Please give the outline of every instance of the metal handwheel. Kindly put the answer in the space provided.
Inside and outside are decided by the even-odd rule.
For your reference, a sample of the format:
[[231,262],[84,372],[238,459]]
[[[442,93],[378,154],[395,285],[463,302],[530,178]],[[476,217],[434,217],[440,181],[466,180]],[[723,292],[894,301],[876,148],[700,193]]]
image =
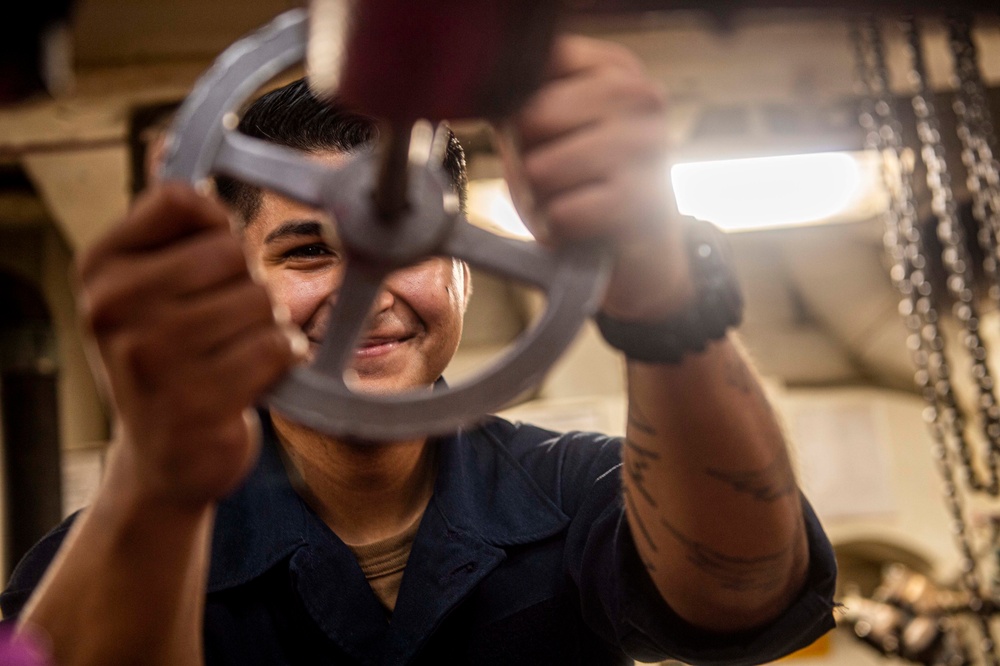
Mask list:
[[[374,213],[371,194],[377,178],[378,162],[371,154],[354,157],[345,165],[335,169],[310,160],[298,151],[262,141],[236,132],[236,110],[261,86],[305,57],[309,17],[305,10],[292,10],[227,49],[198,83],[180,110],[172,130],[163,176],[197,184],[219,172],[328,211],[334,218],[349,257],[324,342],[312,364],[296,368],[266,398],[268,404],[290,418],[319,431],[377,441],[448,432],[506,404],[539,381],[594,309],[605,285],[610,264],[607,252],[591,243],[567,245],[551,251],[535,243],[502,238],[470,224],[457,210],[440,164],[409,162],[405,181],[409,207],[388,225]],[[431,256],[455,256],[474,267],[536,287],[547,293],[547,308],[536,325],[519,338],[494,364],[470,379],[447,389],[375,396],[354,392],[343,379],[358,339],[363,334],[369,311],[387,273]]]

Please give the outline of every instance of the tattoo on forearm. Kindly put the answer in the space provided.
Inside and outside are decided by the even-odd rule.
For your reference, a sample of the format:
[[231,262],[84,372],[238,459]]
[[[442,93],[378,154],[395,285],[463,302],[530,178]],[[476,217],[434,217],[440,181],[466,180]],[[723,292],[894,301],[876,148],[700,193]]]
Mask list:
[[776,460],[761,470],[741,471],[728,471],[710,468],[705,470],[708,475],[718,479],[731,486],[738,492],[750,494],[756,499],[762,501],[772,501],[793,494],[797,491],[797,485],[792,471],[785,456],[779,456]]
[[631,452],[638,456],[648,460],[660,460],[660,453],[651,448],[642,446],[638,444],[632,439],[627,437],[625,441],[626,448]]
[[662,517],[659,522],[685,547],[687,560],[707,574],[720,581],[722,587],[737,591],[768,591],[776,589],[782,585],[785,577],[785,565],[789,552],[793,546],[790,544],[776,553],[750,558],[730,556],[717,551],[684,535]]
[[640,447],[626,437],[625,441],[626,451],[624,457],[624,468],[628,477],[635,488],[652,507],[656,508],[657,504],[645,484],[647,471],[650,467],[650,460],[655,460],[660,457],[656,452]]
[[626,437],[624,441],[626,451],[624,457],[625,471],[635,487],[652,507],[657,507],[657,503],[654,499],[646,486],[646,473],[651,466],[651,462],[660,459],[660,453],[652,449],[639,445],[633,439]]
[[635,403],[635,399],[630,395],[628,411],[628,425],[644,435],[653,436],[657,435],[656,431]]
[[624,487],[624,496],[628,511],[652,553],[658,553],[658,548],[651,535],[641,516],[635,507],[630,493],[628,487]]

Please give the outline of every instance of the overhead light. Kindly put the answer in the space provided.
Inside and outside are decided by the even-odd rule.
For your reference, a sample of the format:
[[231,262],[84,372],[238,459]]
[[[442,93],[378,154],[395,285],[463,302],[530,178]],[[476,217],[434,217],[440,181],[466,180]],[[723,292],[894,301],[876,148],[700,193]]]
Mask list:
[[469,183],[467,208],[470,221],[498,233],[519,238],[530,239],[532,235],[521,219],[514,206],[505,180],[501,178],[475,179]]
[[[739,231],[814,224],[863,221],[876,216],[888,208],[888,198],[882,185],[882,163],[878,154],[868,151],[855,151],[776,156],[681,163],[672,166],[670,174],[677,206],[681,214],[707,220],[728,231]],[[475,179],[469,183],[468,212],[471,221],[501,234],[527,239],[532,237],[513,205],[506,182],[502,178]]]
[[887,208],[887,197],[882,186],[881,163],[879,156],[871,151],[807,154],[674,164],[670,172],[678,209],[683,214],[709,221],[729,231],[836,222],[858,221],[871,218]]

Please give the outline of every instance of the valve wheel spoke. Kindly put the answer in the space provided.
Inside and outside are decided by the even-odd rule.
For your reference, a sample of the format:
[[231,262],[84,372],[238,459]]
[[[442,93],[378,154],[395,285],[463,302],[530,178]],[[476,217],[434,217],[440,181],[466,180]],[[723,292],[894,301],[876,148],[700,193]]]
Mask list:
[[318,207],[324,206],[323,189],[337,190],[337,180],[343,178],[339,170],[308,159],[301,151],[271,143],[233,131],[229,131],[224,134],[222,145],[214,160],[213,170],[262,188],[274,191],[306,204]]
[[381,288],[385,274],[373,271],[370,267],[349,260],[341,285],[331,297],[336,300],[329,318],[330,325],[325,333],[324,340],[313,367],[323,372],[336,382],[343,383],[343,374],[350,367],[354,349],[370,318],[370,310]]
[[554,257],[537,243],[501,237],[471,224],[460,216],[443,246],[443,253],[464,260],[472,266],[488,272],[545,289],[552,285],[556,276],[556,262]]

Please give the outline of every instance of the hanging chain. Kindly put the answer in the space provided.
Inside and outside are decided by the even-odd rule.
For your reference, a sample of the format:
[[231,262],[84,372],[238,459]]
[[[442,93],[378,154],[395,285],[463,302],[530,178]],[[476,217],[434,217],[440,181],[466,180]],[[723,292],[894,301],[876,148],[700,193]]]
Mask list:
[[976,388],[976,402],[985,445],[986,466],[990,479],[988,484],[979,480],[970,449],[965,439],[961,440],[960,454],[970,486],[974,490],[997,496],[1000,492],[998,480],[998,454],[1000,450],[1000,410],[994,392],[994,382],[987,364],[988,354],[979,329],[980,319],[973,289],[973,268],[952,187],[941,136],[940,125],[928,90],[920,34],[913,19],[901,23],[909,46],[912,65],[911,77],[916,89],[912,101],[923,161],[927,170],[927,183],[931,192],[931,208],[937,220],[937,233],[943,247],[942,262],[947,272],[946,286],[953,300],[952,313],[962,326],[961,341],[971,360],[972,375]]
[[984,253],[983,269],[988,279],[988,288],[991,301],[1000,303],[1000,282],[998,278],[998,263],[997,250],[1000,237],[1000,177],[995,159],[995,136],[978,63],[977,51],[972,38],[971,23],[966,17],[949,16],[947,20],[950,44],[954,59],[957,92],[953,108],[956,114],[957,132],[962,145],[962,160],[968,172],[967,185],[973,201],[973,214],[979,226],[978,239]]
[[884,215],[884,243],[893,264],[889,274],[902,296],[899,308],[909,332],[907,342],[916,370],[914,378],[927,405],[922,415],[930,427],[934,445],[933,453],[944,482],[945,497],[963,559],[963,578],[966,589],[978,593],[980,588],[977,577],[973,550],[967,539],[965,513],[958,494],[947,442],[949,433],[956,439],[964,438],[964,423],[951,389],[950,372],[944,353],[945,343],[934,301],[933,287],[927,276],[926,256],[917,219],[916,200],[913,191],[913,159],[903,147],[902,129],[893,108],[881,37],[876,20],[872,17],[853,29],[860,78],[869,92],[860,120],[866,132],[866,144],[881,153],[888,168],[884,171],[887,190],[893,200]]
[[[954,394],[938,312],[935,307],[913,189],[913,154],[904,149],[900,124],[894,112],[881,34],[874,16],[863,23],[851,26],[859,77],[868,94],[860,119],[869,149],[878,150],[887,166],[884,173],[891,204],[884,217],[886,249],[892,261],[891,276],[902,297],[899,309],[910,332],[907,343],[916,369],[915,380],[928,405],[923,412],[934,441],[933,452],[943,483],[946,503],[962,559],[962,584],[971,594],[969,609],[976,614],[982,638],[978,647],[989,665],[999,664],[991,636],[986,604],[963,502],[957,488],[948,439],[952,437],[969,487],[994,494],[1000,490],[994,447],[990,447],[989,482],[979,480],[965,436],[965,421]],[[934,213],[951,224],[941,224],[945,266],[949,272],[948,289],[956,303],[955,312],[966,332],[966,348],[976,356],[974,349],[982,349],[984,359],[974,362],[977,374],[983,369],[984,382],[977,380],[980,396],[992,396],[992,382],[985,364],[985,350],[978,335],[978,320],[970,288],[971,274],[953,201],[936,118],[925,94],[923,61],[914,24],[905,25],[913,59],[914,81],[919,89],[913,100],[929,183],[935,198]]]
[[[972,213],[978,227],[977,239],[983,251],[983,268],[986,279],[989,301],[1000,305],[1000,274],[998,256],[1000,242],[1000,169],[995,157],[996,138],[979,66],[977,51],[973,38],[971,20],[962,16],[948,16],[947,21],[949,41],[954,60],[956,95],[953,107],[955,113],[957,134],[962,146],[962,160],[967,172],[967,186],[972,198]],[[1000,517],[991,517],[991,537],[986,547],[994,560],[993,589],[1000,590],[1000,525]],[[993,432],[993,442],[999,435]]]
[[[986,448],[987,468],[991,480],[987,488],[978,479],[965,438],[960,440],[960,455],[971,490],[997,495],[997,436],[1000,432],[1000,412],[993,390],[993,381],[987,364],[988,354],[979,331],[980,320],[973,290],[973,273],[965,236],[952,189],[939,122],[930,98],[920,36],[915,19],[910,18],[901,23],[910,50],[912,83],[917,87],[912,99],[922,158],[927,170],[927,183],[931,192],[931,208],[937,220],[938,237],[943,244],[942,262],[947,272],[946,285],[953,300],[952,313],[963,327],[962,342],[971,359],[973,376],[977,389],[977,405]],[[984,590],[977,586],[968,588],[980,595],[973,599],[980,612],[977,616],[983,634],[981,650],[990,663],[998,663],[990,628],[990,612],[983,605]],[[971,550],[969,530],[962,528],[966,550]],[[971,571],[977,580],[974,561]]]
[[963,428],[950,386],[947,363],[944,357],[944,338],[938,323],[938,314],[934,305],[932,285],[926,275],[926,259],[917,218],[916,202],[913,192],[913,161],[903,149],[902,128],[893,110],[881,37],[873,16],[862,25],[854,28],[860,78],[870,92],[860,119],[869,148],[878,150],[895,173],[885,169],[886,187],[893,200],[884,216],[885,246],[893,262],[890,274],[902,297],[898,308],[910,333],[907,342],[916,370],[914,379],[927,403],[923,416],[930,427],[934,443],[934,455],[944,482],[945,497],[963,559],[964,584],[967,589],[978,592],[979,584],[975,574],[975,559],[971,546],[964,537],[966,521],[955,483],[955,476],[948,453],[947,436],[949,431],[961,437]]

